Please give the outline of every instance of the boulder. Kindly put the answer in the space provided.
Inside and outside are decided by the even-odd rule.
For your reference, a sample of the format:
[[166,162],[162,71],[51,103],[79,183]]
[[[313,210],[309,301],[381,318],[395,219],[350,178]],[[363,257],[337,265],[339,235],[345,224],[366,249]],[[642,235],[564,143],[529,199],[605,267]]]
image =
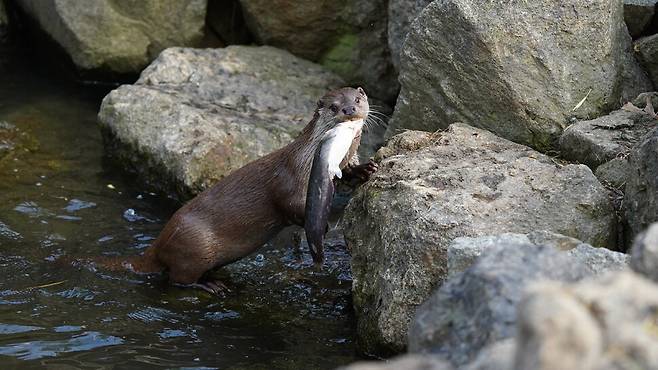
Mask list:
[[623,190],[629,175],[628,162],[626,158],[615,158],[597,167],[595,171],[595,176],[604,184],[620,191]]
[[[409,349],[411,353],[432,354],[437,355],[447,360],[456,366],[461,366],[474,360],[480,351],[489,345],[514,336],[516,332],[516,306],[520,301],[528,284],[546,279],[571,282],[593,275],[592,269],[583,261],[549,246],[541,246],[513,242],[509,244],[502,243],[488,249],[472,267],[450,278],[431,295],[429,299],[418,308],[409,332]],[[529,370],[533,367],[522,367]]]
[[650,36],[644,37],[639,39],[634,42],[633,47],[638,59],[643,67],[648,73],[652,81],[654,86],[658,86],[658,33]]
[[[650,89],[650,84],[627,51],[629,37],[623,21],[621,1],[607,0],[589,3],[576,0],[558,1],[493,0],[482,3],[471,0],[433,1],[413,23],[403,48],[399,79],[402,87],[389,130],[389,137],[402,129],[416,129],[434,131],[455,122],[462,122],[492,131],[505,138],[542,150],[554,148],[563,129],[572,118],[593,118],[617,108],[622,97],[633,96]],[[625,80],[640,81],[633,84],[624,84]],[[626,86],[633,91],[623,91]]]
[[658,369],[658,340],[656,308],[658,304],[658,285],[628,271],[621,271],[593,280],[587,280],[571,285],[546,282],[535,286],[522,300],[519,307],[517,345],[515,368],[543,370],[556,369],[589,369],[596,370],[619,369]]
[[402,47],[410,28],[411,24],[425,7],[433,1],[431,0],[389,0],[388,7],[388,44],[391,55],[393,65],[399,72],[400,56]]
[[629,175],[626,182],[624,198],[625,214],[630,232],[628,237],[632,238],[646,228],[652,223],[658,221],[658,130],[654,130],[646,136],[636,148],[632,150],[629,159]]
[[319,0],[308,0],[296,1],[292,7],[288,0],[240,0],[249,29],[259,43],[283,48],[296,55],[319,63],[343,77],[351,85],[362,85],[372,96],[388,102],[394,101],[399,87],[390,58],[387,42],[387,0],[347,1]]
[[658,282],[658,222],[650,225],[648,229],[636,237],[631,253],[631,266],[633,270],[651,279],[656,282]]
[[37,23],[68,55],[80,71],[99,71],[112,74],[136,74],[145,67],[165,48],[173,46],[197,46],[202,39],[206,13],[206,0],[170,0],[148,1],[114,0],[90,0],[86,1],[66,0],[15,0],[21,9]]
[[658,123],[658,119],[647,114],[619,110],[607,115],[591,120],[577,122],[567,128],[562,135],[559,142],[561,154],[565,159],[587,165],[594,170],[599,166],[613,159],[626,157],[630,152],[642,139],[645,135],[655,128]]
[[549,246],[565,252],[573,258],[585,264],[592,275],[600,274],[608,271],[621,269],[627,267],[629,262],[629,256],[623,253],[616,252],[605,248],[596,248],[577,239],[559,234],[545,231],[538,231],[527,234],[507,233],[496,235],[477,237],[458,237],[448,247],[448,277],[464,271],[470,267],[484,252],[498,245],[514,245],[520,248],[526,245]]
[[412,355],[403,355],[384,362],[378,361],[367,361],[357,362],[351,365],[337,368],[336,370],[453,370],[452,366],[432,356]]
[[624,0],[623,3],[624,19],[629,31],[630,35],[635,38],[643,34],[643,33],[650,24],[654,16],[657,0]]
[[109,154],[130,168],[140,173],[155,187],[167,191],[174,190],[183,197],[187,197],[208,187],[229,172],[259,157],[288,144],[311,119],[317,100],[329,90],[343,85],[341,79],[317,65],[293,56],[287,52],[270,47],[230,46],[223,49],[199,49],[171,48],[166,50],[145,70],[135,85],[124,85],[113,91],[104,98],[99,114],[99,118]]
[[357,326],[359,347],[367,352],[399,352],[405,348],[407,328],[415,309],[448,274],[448,247],[456,237],[479,236],[510,232],[526,234],[537,230],[544,230],[569,236],[598,247],[615,247],[615,217],[606,190],[585,165],[559,165],[550,158],[529,148],[498,137],[489,132],[461,124],[453,124],[446,132],[434,133],[411,131],[395,136],[376,156],[380,163],[378,172],[357,191],[347,207],[343,222],[347,244],[352,250],[353,298],[358,321]]

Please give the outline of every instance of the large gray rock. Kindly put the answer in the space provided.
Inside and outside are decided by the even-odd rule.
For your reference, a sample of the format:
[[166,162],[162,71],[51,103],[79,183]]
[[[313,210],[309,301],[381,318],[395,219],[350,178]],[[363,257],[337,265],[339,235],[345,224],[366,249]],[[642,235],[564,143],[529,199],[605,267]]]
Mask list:
[[[626,51],[628,35],[623,19],[621,1],[607,0],[587,3],[577,0],[557,1],[493,0],[482,2],[470,0],[446,0],[432,2],[414,22],[405,42],[401,58],[400,81],[402,88],[389,130],[389,135],[405,128],[434,131],[455,122],[463,122],[490,130],[505,138],[543,150],[554,146],[561,132],[572,117],[593,118],[618,107],[622,97],[634,96],[650,89],[649,81],[642,75],[634,60]],[[641,81],[631,85],[632,93],[624,91],[624,81],[630,79]]]
[[402,47],[410,28],[411,24],[425,7],[433,1],[431,0],[389,0],[388,5],[388,44],[393,64],[397,71],[399,70],[400,58]]
[[634,149],[629,157],[629,175],[626,184],[624,197],[625,215],[630,231],[629,237],[632,238],[646,228],[652,223],[658,221],[658,130],[655,130],[646,136],[639,146]]
[[387,0],[347,1],[323,0],[307,0],[295,1],[293,7],[288,0],[240,0],[249,29],[259,43],[283,48],[296,55],[319,63],[343,77],[350,85],[362,85],[372,96],[389,102],[394,101],[399,87],[391,62],[387,41]]
[[534,287],[522,301],[519,308],[517,346],[515,368],[543,370],[556,369],[587,369],[598,370],[621,369],[658,369],[658,340],[656,308],[658,304],[658,286],[631,272],[622,271],[594,280],[588,280],[572,285],[563,285],[555,283],[543,283]]
[[357,362],[351,365],[337,368],[336,370],[453,370],[452,366],[445,362],[433,356],[411,355],[403,355],[384,362],[378,361],[367,361]]
[[641,35],[649,25],[654,17],[657,0],[623,0],[624,8],[624,19],[629,31],[630,35],[635,38]]
[[284,51],[269,47],[232,46],[222,49],[195,49],[173,48],[165,50],[153,64],[148,67],[134,85],[124,85],[108,94],[103,101],[99,115],[109,152],[123,163],[143,174],[152,185],[169,190],[175,190],[184,197],[203,190],[231,171],[290,142],[312,117],[318,99],[329,90],[343,85],[341,79],[317,65],[298,58]]
[[498,137],[489,132],[456,123],[445,132],[432,134],[412,131],[393,137],[377,154],[381,168],[371,180],[357,191],[347,208],[343,224],[348,245],[352,250],[353,296],[358,321],[357,325],[359,344],[366,351],[401,351],[405,347],[408,324],[416,307],[428,297],[432,289],[444,279],[448,273],[447,248],[456,237],[489,235],[508,232],[527,233],[537,230],[545,230],[573,237],[595,246],[615,247],[615,218],[606,191],[585,165],[558,165],[552,159],[529,148]]
[[484,253],[488,250],[499,245],[512,245],[521,248],[526,245],[547,246],[563,251],[574,259],[584,264],[592,275],[602,274],[604,272],[626,268],[629,263],[629,256],[623,253],[616,252],[605,248],[596,248],[584,243],[577,239],[559,234],[543,231],[538,231],[527,234],[507,233],[496,235],[476,237],[464,237],[456,238],[448,247],[448,277],[467,270]]
[[100,71],[121,74],[139,72],[145,67],[164,49],[171,46],[197,46],[202,39],[206,12],[206,0],[169,0],[147,1],[119,0],[16,0],[17,4],[31,17],[35,20],[44,31],[64,49],[78,68],[83,71]]
[[593,274],[586,264],[552,247],[527,244],[501,244],[491,248],[470,268],[446,281],[417,311],[409,331],[409,350],[413,353],[430,353],[441,356],[457,366],[466,364],[473,360],[483,348],[501,340],[515,336],[516,329],[516,305],[521,299],[528,284],[545,279],[564,281],[576,281]]
[[591,120],[577,122],[566,129],[559,140],[561,154],[565,159],[585,164],[594,170],[599,166],[615,158],[627,156],[633,148],[639,144],[645,135],[655,128],[658,121],[655,117],[645,114],[620,110],[607,115]]
[[650,36],[644,37],[636,41],[633,46],[637,56],[642,66],[648,73],[653,83],[654,87],[658,87],[658,33]]
[[656,282],[658,282],[658,222],[650,225],[648,229],[636,237],[631,253],[631,267],[637,272],[651,279]]

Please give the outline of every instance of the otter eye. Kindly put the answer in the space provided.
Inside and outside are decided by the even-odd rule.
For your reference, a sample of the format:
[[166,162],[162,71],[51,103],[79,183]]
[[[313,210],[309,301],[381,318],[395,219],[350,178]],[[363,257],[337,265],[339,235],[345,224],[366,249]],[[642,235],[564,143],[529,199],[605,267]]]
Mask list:
[[361,102],[361,98],[359,97],[358,96],[355,100],[355,103],[358,104]]
[[335,113],[339,112],[338,111],[338,106],[336,104],[332,104],[330,107],[331,111]]

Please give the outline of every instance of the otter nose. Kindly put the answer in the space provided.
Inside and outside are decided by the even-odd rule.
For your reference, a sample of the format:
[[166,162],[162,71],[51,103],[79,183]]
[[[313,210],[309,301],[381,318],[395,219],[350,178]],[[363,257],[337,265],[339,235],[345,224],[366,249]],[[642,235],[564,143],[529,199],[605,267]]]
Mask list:
[[349,106],[342,109],[342,113],[345,115],[352,115],[356,113],[356,107],[354,106]]

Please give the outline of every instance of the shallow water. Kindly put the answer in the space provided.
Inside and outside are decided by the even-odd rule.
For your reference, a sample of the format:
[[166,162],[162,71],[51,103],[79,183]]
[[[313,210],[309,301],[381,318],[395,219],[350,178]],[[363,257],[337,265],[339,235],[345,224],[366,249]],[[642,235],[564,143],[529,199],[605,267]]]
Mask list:
[[132,177],[103,163],[101,138],[96,122],[96,113],[104,92],[70,84],[46,72],[36,72],[28,61],[31,57],[14,50],[0,49],[0,120],[14,125],[24,134],[23,147],[0,161],[0,343],[0,368],[52,366],[59,368],[166,368],[187,367],[235,369],[330,369],[354,360],[354,319],[351,310],[348,257],[337,238],[327,250],[327,265],[320,271],[313,268],[307,251],[299,261],[286,236],[248,258],[217,273],[234,292],[224,298],[213,297],[204,292],[167,286],[162,277],[139,276],[127,273],[112,273],[59,262],[59,256],[129,255],[138,253],[152,241],[177,205],[165,196],[151,193]]

